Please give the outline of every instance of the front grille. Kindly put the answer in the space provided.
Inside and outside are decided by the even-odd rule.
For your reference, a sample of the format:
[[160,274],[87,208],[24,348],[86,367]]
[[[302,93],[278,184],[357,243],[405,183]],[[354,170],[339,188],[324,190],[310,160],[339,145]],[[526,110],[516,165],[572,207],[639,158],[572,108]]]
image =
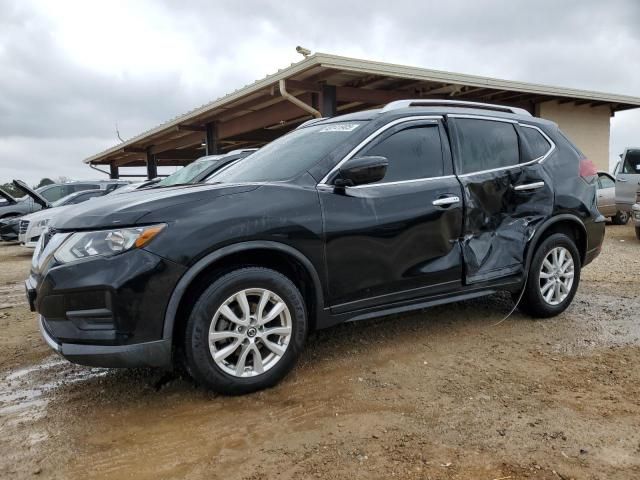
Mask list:
[[52,237],[55,233],[55,229],[49,228],[42,232],[41,236],[45,238],[43,238],[42,246],[42,250],[44,250],[44,249]]
[[27,231],[29,226],[30,221],[26,220],[21,220],[19,223],[19,233],[22,234],[26,234]]

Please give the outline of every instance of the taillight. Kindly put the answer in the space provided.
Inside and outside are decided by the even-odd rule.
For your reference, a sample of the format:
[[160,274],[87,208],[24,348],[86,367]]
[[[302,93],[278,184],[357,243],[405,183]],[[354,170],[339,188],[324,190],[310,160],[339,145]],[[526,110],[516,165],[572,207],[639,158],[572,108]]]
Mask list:
[[597,176],[597,169],[591,160],[586,158],[580,159],[579,170],[580,177],[590,180],[592,177]]

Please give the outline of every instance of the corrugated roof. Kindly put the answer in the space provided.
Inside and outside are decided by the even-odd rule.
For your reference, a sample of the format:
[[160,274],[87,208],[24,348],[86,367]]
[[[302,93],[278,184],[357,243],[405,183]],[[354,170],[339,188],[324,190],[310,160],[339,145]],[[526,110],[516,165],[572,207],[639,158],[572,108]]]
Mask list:
[[[132,148],[157,140],[164,135],[174,135],[178,127],[182,125],[196,123],[208,115],[217,112],[224,113],[223,109],[245,98],[271,88],[281,80],[302,79],[311,70],[315,75],[322,71],[334,72],[336,77],[347,76],[347,80],[359,77],[373,76],[377,78],[396,80],[408,80],[430,84],[440,84],[525,94],[550,99],[565,99],[594,102],[611,105],[612,111],[640,107],[640,98],[630,96],[514,81],[407,66],[339,56],[322,53],[316,53],[302,60],[239,89],[146,131],[120,144],[85,159],[85,163],[108,163],[109,157],[123,153],[123,149]],[[338,84],[345,85],[344,80]],[[394,91],[391,86],[388,91]]]

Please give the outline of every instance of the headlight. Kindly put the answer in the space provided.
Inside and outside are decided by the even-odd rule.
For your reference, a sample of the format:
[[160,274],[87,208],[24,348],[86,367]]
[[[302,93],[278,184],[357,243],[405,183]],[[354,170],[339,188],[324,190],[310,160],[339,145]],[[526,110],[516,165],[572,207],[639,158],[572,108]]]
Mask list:
[[147,244],[166,227],[165,223],[151,226],[88,232],[80,232],[73,234],[59,247],[54,256],[59,263],[66,263],[93,256],[112,256],[134,248],[141,248]]
[[47,226],[49,222],[50,219],[47,218],[36,222],[34,226],[36,228],[43,228]]

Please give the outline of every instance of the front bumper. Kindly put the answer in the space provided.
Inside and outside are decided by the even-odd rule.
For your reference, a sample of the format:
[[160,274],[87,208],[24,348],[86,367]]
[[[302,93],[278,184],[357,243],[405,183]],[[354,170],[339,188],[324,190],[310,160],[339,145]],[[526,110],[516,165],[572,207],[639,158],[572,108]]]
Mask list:
[[164,316],[168,300],[178,280],[184,272],[183,267],[139,248],[107,259],[103,257],[61,265],[53,265],[41,273],[33,272],[25,284],[27,297],[31,309],[39,314],[39,322],[42,335],[49,346],[70,361],[85,365],[107,367],[165,367],[171,365],[171,339],[163,339]]
[[91,345],[67,343],[60,343],[51,336],[47,330],[45,319],[39,314],[38,321],[41,334],[45,341],[52,349],[71,362],[92,367],[128,368],[139,367],[164,367],[168,368],[171,364],[171,339],[120,346]]

